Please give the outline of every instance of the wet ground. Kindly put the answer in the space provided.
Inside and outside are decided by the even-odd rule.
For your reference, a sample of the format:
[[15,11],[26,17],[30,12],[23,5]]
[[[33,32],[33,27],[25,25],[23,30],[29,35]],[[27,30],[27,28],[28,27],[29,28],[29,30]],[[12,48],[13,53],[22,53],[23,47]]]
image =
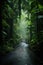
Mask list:
[[36,55],[30,50],[29,49],[29,45],[24,42],[21,42],[15,50],[7,54],[6,56],[0,57],[0,65],[39,65],[38,61],[39,63],[39,61]]

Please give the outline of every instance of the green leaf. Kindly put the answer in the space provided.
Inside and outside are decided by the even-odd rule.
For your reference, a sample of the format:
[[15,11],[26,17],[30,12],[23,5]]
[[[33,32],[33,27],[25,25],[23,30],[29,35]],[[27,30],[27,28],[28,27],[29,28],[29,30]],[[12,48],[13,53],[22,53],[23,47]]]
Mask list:
[[38,7],[39,5],[39,10],[43,11],[43,6],[39,4]]
[[6,35],[8,34],[4,31],[1,32],[5,35]]
[[3,27],[9,27],[8,23],[3,19],[2,18],[2,23]]

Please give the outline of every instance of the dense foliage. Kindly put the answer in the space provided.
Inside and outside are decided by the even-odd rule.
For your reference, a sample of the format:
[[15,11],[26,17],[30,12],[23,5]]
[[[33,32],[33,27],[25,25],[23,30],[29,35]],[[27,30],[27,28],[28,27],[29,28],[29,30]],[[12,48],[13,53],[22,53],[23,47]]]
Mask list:
[[7,0],[3,2],[2,9],[2,25],[3,29],[2,30],[3,42],[0,46],[2,52],[3,51],[4,52],[5,50],[5,52],[8,51],[12,50],[15,46],[19,44],[22,39],[25,39],[27,42],[28,43],[30,44],[31,48],[37,47],[35,46],[41,42],[43,42],[43,7],[42,0],[40,3],[40,0]]

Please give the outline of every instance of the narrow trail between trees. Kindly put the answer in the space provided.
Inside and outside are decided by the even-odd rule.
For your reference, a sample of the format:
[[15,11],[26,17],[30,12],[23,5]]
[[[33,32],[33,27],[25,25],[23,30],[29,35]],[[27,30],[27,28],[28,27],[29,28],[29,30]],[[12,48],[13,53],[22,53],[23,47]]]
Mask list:
[[38,62],[37,58],[34,53],[30,50],[29,49],[28,47],[30,46],[24,42],[21,42],[15,50],[15,51],[9,53],[4,57],[0,58],[1,60],[1,64],[0,65],[38,65],[37,60]]

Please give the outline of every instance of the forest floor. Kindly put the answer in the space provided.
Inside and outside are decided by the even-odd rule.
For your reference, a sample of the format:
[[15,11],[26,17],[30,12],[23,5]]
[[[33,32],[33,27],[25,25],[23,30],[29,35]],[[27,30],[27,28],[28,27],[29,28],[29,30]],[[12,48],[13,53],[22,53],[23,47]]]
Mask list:
[[40,62],[38,58],[35,54],[36,53],[34,53],[29,49],[29,45],[24,42],[21,42],[14,51],[13,51],[9,53],[5,56],[0,56],[0,65],[43,65],[41,64],[40,63]]

